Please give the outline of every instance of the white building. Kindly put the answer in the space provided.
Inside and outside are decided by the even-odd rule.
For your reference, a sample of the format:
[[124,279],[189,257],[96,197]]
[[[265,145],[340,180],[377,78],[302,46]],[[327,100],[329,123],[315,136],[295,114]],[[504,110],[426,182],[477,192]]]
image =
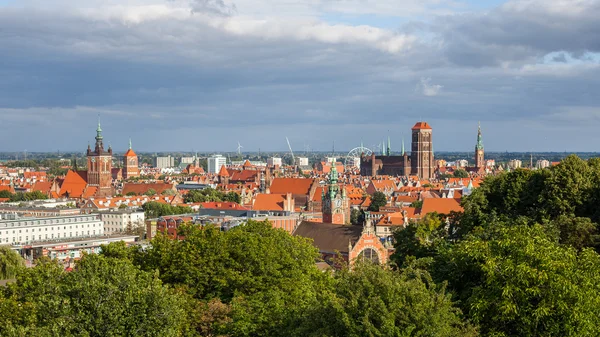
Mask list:
[[330,163],[335,164],[337,160],[337,158],[335,157],[325,157],[325,161],[326,163]]
[[26,245],[34,242],[51,241],[79,238],[95,237],[104,235],[104,228],[103,223],[98,214],[82,215],[39,218],[28,218],[16,217],[10,220],[0,220],[0,244]]
[[457,160],[456,162],[456,166],[461,167],[461,168],[468,167],[469,164],[467,160],[461,159],[463,160]]
[[309,165],[309,161],[307,157],[295,157],[295,165],[300,166],[307,166]]
[[547,160],[537,160],[536,164],[536,168],[540,169],[547,168],[551,166],[551,163]]
[[126,232],[125,231],[129,228],[133,229],[140,226],[144,226],[145,220],[145,216],[143,211],[124,210],[120,210],[116,211],[112,211],[99,213],[104,224],[104,234],[109,235]]
[[181,159],[181,163],[188,164],[194,163],[195,159],[195,157],[182,157]]
[[513,159],[508,162],[507,166],[511,168],[511,169],[515,169],[523,167],[522,166],[522,161],[517,159]]
[[174,157],[169,156],[165,157],[156,157],[154,161],[155,167],[161,169],[167,168],[171,168],[175,166]]
[[226,158],[220,155],[215,155],[213,156],[208,158],[208,173],[212,173],[215,174],[219,172],[221,168],[221,167],[226,165]]
[[282,159],[278,157],[272,157],[267,159],[267,165],[270,166],[274,167],[275,166],[282,166]]

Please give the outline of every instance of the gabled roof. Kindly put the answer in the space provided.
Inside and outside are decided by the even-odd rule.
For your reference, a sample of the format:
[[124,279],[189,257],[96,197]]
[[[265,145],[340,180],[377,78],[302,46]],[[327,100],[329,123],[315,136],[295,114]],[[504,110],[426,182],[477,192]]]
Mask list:
[[286,195],[278,194],[257,194],[254,203],[252,207],[253,210],[262,211],[284,211],[284,206]]
[[226,165],[222,165],[218,174],[219,177],[228,177],[230,176],[225,166]]
[[173,185],[166,183],[125,183],[123,186],[122,194],[125,195],[131,192],[135,193],[137,195],[143,195],[151,189],[155,191],[158,196],[166,190],[173,189]]
[[291,193],[297,195],[309,195],[311,187],[315,179],[295,178],[275,178],[272,183],[270,187],[270,192],[276,194],[282,194]]
[[350,243],[355,244],[360,238],[363,230],[362,226],[354,225],[341,225],[303,221],[295,230],[293,235],[313,239],[313,245],[318,248],[321,252],[333,252],[338,251],[341,253],[348,253],[348,247]]
[[124,154],[124,157],[137,157],[136,153],[130,148],[130,149],[126,150],[128,151]]
[[49,193],[52,188],[53,183],[48,181],[49,182],[37,182],[33,185],[32,190],[33,191],[39,191],[43,193]]
[[249,168],[253,166],[252,165],[249,160],[246,160],[242,166],[245,168]]
[[453,211],[458,212],[462,212],[464,211],[460,204],[459,200],[451,198],[427,198],[423,200],[423,204],[421,210],[421,215],[435,212],[439,214],[449,214]]
[[69,170],[66,175],[61,186],[59,193],[60,196],[64,196],[68,194],[69,197],[78,198],[82,196],[84,191],[87,186],[87,172],[83,171],[75,171]]
[[430,125],[426,122],[417,122],[412,128],[412,130],[427,129],[432,129]]

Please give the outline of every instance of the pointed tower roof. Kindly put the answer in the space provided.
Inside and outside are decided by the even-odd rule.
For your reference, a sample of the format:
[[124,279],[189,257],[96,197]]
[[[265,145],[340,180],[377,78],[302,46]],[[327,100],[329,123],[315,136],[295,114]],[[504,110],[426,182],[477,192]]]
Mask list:
[[402,138],[402,154],[404,157],[405,153],[405,149],[404,138]]
[[432,129],[430,125],[427,122],[421,121],[419,122],[418,122],[413,126],[412,130],[427,129]]
[[483,150],[484,148],[483,142],[482,139],[482,135],[480,122],[479,121],[478,130],[477,143],[476,148],[479,150]]
[[132,143],[130,138],[129,140],[129,148],[126,152],[124,156],[127,157],[137,157],[136,153],[132,150]]
[[248,168],[252,167],[252,165],[248,159],[244,162],[243,166],[244,168]]
[[229,177],[229,174],[225,166],[226,165],[222,165],[218,174],[219,177]]

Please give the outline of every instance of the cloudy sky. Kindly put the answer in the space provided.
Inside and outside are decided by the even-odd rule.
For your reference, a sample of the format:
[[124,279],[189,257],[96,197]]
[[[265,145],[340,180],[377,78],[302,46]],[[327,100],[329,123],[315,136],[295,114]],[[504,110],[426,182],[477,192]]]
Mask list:
[[51,151],[84,150],[93,139],[98,113],[101,117],[105,138],[117,150],[124,150],[130,137],[138,151],[193,150],[235,151],[238,140],[246,151],[287,149],[286,135],[296,151],[311,149],[349,149],[363,143],[370,147],[390,134],[393,150],[399,149],[403,134],[407,140],[413,123],[424,119],[433,126],[435,151],[473,149],[480,120],[487,151],[598,151],[600,145],[600,0],[125,0],[0,0],[0,151]]

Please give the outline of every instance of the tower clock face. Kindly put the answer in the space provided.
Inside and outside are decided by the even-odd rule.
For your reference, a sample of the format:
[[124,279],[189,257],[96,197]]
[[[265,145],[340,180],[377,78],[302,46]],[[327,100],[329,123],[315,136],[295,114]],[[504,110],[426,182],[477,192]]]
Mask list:
[[91,162],[94,163],[95,163],[96,159],[95,158],[91,158]]
[[336,199],[335,202],[335,207],[339,208],[340,207],[342,206],[342,200],[340,199]]

